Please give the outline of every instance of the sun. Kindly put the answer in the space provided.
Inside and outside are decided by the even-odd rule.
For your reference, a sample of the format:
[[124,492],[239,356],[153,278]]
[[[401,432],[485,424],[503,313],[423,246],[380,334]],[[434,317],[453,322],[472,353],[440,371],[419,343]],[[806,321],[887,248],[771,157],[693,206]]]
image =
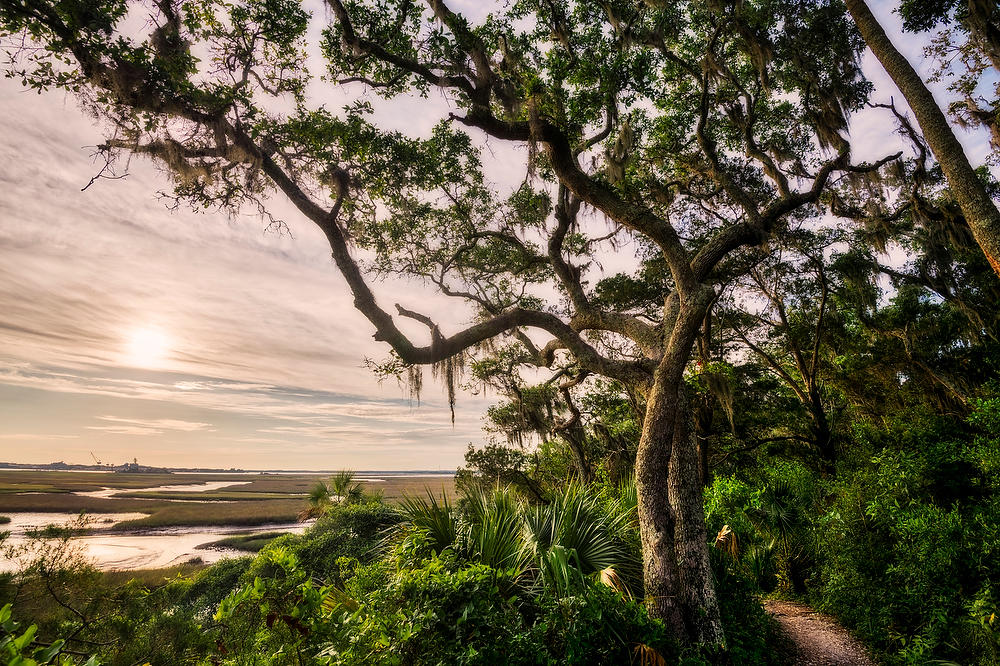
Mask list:
[[128,358],[131,364],[142,367],[150,368],[162,365],[166,358],[169,351],[170,343],[169,339],[163,331],[154,327],[143,327],[132,330],[128,336],[127,345]]

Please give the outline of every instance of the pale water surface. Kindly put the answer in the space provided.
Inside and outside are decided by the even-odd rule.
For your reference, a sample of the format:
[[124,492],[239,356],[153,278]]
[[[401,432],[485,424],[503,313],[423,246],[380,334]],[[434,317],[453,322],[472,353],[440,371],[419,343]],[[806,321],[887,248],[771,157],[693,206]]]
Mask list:
[[[75,495],[98,498],[110,498],[116,495],[128,493],[143,492],[205,492],[238,485],[250,485],[250,481],[235,482],[224,481],[220,482],[207,482],[195,484],[164,485],[155,487],[133,488],[105,488],[95,491],[76,491]],[[193,501],[191,500],[165,500],[169,501]],[[158,501],[164,500],[157,497]],[[147,498],[134,498],[138,499],[149,499]]]
[[[255,526],[166,527],[147,530],[140,533],[110,533],[110,529],[116,522],[146,517],[141,513],[118,513],[114,514],[88,514],[87,527],[95,532],[68,541],[69,548],[79,548],[82,555],[102,570],[126,570],[168,567],[198,558],[207,563],[212,563],[224,558],[248,554],[240,551],[221,549],[199,549],[198,547],[231,535],[276,531],[300,533],[308,527],[306,523],[276,524]],[[12,570],[26,564],[33,551],[24,552],[12,558],[11,554],[23,549],[31,541],[28,532],[44,528],[49,525],[70,526],[78,520],[78,516],[62,513],[16,513],[10,515],[12,522],[0,528],[11,533],[3,544],[5,553],[0,554],[0,570]],[[47,540],[48,544],[57,544],[59,540]]]

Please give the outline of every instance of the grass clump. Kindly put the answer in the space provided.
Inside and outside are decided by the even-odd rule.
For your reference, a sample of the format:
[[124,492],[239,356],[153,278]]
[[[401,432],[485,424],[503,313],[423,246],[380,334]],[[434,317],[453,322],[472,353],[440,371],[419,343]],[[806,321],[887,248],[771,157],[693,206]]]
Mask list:
[[50,524],[42,528],[25,530],[26,536],[33,538],[50,539],[63,539],[82,535],[88,533],[89,529],[84,527],[64,526],[60,525]]
[[198,547],[206,549],[212,548],[236,550],[253,553],[259,552],[265,546],[275,539],[290,534],[287,532],[274,531],[276,532],[264,532],[230,536]]
[[118,530],[139,530],[175,526],[200,526],[233,525],[254,526],[275,523],[288,523],[295,522],[301,506],[301,500],[261,500],[227,503],[165,503],[146,518],[124,521],[115,525]]

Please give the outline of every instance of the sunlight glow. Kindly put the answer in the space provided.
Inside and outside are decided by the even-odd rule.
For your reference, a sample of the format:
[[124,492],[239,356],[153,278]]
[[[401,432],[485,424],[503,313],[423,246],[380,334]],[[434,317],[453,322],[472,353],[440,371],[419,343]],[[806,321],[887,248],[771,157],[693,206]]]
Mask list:
[[168,354],[170,345],[168,337],[158,328],[145,327],[136,329],[130,332],[127,343],[128,359],[130,363],[137,366],[149,368],[161,366],[164,362]]

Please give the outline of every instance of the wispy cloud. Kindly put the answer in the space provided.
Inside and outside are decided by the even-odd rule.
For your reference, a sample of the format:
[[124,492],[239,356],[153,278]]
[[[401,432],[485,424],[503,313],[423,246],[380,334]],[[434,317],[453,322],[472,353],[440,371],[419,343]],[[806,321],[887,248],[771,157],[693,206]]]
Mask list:
[[185,432],[206,431],[213,431],[212,424],[174,419],[141,419],[125,418],[114,416],[97,416],[98,420],[112,423],[112,426],[89,426],[88,429],[99,430],[121,434],[160,434],[169,430]]
[[[424,399],[422,408],[404,397],[376,400],[356,394],[315,391],[269,385],[219,381],[207,379],[177,381],[169,373],[156,381],[152,379],[142,380],[125,377],[93,376],[56,369],[40,368],[23,364],[0,369],[0,383],[54,392],[83,394],[112,398],[169,402],[195,408],[217,410],[261,417],[307,422],[311,419],[345,418],[370,421],[399,421],[409,423],[445,424],[450,417],[442,402]],[[470,397],[466,404],[482,407],[483,401]],[[99,416],[105,420],[113,420],[114,416]]]
[[165,431],[158,429],[135,426],[130,426],[122,425],[120,426],[87,426],[88,430],[100,431],[109,434],[129,436],[145,436],[162,435]]
[[[80,444],[72,449],[83,458],[92,447],[105,459],[130,459],[135,453],[135,439],[151,442],[167,438],[173,443],[168,453],[198,457],[199,464],[223,466],[276,467],[432,468],[457,466],[468,442],[482,438],[480,416],[488,402],[479,397],[461,395],[456,422],[453,426],[446,402],[425,396],[419,407],[393,389],[395,396],[376,399],[361,395],[161,373],[144,373],[142,379],[126,374],[122,376],[92,375],[74,369],[37,367],[24,363],[0,369],[0,385],[15,391],[31,391],[53,396],[63,412],[60,419],[64,432],[75,422],[80,429]],[[73,404],[97,405],[100,411],[71,418]],[[152,464],[179,464],[176,459],[152,459],[155,451],[143,445],[144,460]],[[39,436],[38,441],[49,440],[52,459],[67,457],[58,452],[58,440]],[[0,420],[5,409],[0,399]],[[233,452],[231,443],[243,447]]]

